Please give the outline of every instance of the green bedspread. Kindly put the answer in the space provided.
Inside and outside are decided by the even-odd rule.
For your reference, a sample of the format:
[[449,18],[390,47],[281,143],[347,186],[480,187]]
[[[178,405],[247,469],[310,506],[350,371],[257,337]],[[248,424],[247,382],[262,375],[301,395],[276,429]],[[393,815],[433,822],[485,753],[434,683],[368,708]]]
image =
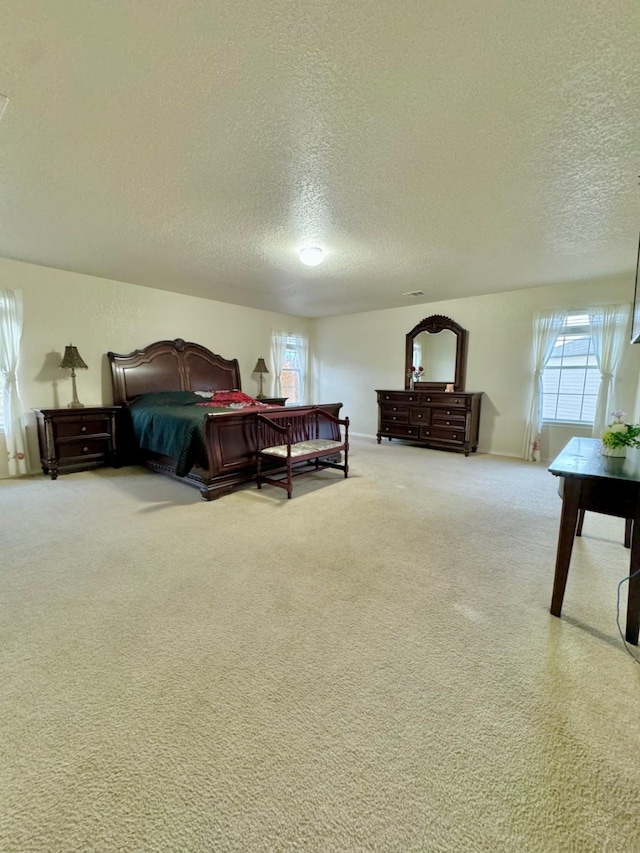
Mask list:
[[194,465],[207,466],[207,458],[203,432],[205,416],[210,413],[230,411],[224,408],[197,406],[204,401],[201,396],[188,392],[169,392],[141,395],[131,403],[130,408],[133,430],[140,448],[169,457],[174,460],[177,476],[185,476]]

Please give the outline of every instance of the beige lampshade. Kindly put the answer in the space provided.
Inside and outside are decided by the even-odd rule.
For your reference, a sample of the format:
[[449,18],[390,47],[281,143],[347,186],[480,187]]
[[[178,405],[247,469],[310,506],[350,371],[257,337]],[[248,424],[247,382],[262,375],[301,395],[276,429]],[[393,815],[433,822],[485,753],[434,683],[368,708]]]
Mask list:
[[253,371],[253,373],[263,374],[266,373],[270,373],[263,358],[259,358]]
[[65,346],[65,352],[62,361],[58,368],[88,369],[88,365],[84,361],[80,355],[76,347],[72,345]]

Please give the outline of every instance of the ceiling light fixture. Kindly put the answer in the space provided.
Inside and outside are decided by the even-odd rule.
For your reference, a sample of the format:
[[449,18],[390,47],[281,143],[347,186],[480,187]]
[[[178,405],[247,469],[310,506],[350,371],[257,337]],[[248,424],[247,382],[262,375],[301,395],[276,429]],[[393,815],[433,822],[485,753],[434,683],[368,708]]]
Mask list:
[[300,250],[299,255],[300,261],[307,266],[317,266],[323,261],[325,252],[321,247],[315,246],[310,247],[305,247]]

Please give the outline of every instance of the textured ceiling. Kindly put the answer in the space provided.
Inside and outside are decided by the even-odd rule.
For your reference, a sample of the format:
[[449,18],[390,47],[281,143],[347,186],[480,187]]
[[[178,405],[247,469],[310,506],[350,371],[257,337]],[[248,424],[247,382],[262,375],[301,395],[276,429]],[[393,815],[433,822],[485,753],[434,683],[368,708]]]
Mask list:
[[[640,101],[640,3],[629,0],[399,0],[133,0],[2,0],[0,22],[0,92],[10,99],[0,123],[0,256],[266,309],[314,317],[407,305],[406,291],[423,290],[425,301],[627,273],[632,283],[640,219],[639,157]],[[313,269],[302,267],[296,252],[306,242],[326,247],[327,261]]]

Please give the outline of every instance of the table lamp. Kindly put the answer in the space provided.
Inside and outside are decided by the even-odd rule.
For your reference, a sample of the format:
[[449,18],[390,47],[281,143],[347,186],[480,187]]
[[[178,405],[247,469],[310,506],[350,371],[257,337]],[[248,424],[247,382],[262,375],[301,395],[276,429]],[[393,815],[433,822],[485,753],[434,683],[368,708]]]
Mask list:
[[65,346],[65,352],[62,361],[58,367],[61,369],[71,368],[72,392],[73,398],[67,407],[74,408],[85,407],[78,399],[77,394],[75,369],[88,369],[88,367],[81,357],[76,347],[72,345]]
[[260,379],[259,386],[259,392],[257,395],[257,399],[260,400],[265,398],[265,395],[263,393],[263,374],[270,373],[268,369],[263,358],[259,358],[257,362],[253,372],[259,374]]

